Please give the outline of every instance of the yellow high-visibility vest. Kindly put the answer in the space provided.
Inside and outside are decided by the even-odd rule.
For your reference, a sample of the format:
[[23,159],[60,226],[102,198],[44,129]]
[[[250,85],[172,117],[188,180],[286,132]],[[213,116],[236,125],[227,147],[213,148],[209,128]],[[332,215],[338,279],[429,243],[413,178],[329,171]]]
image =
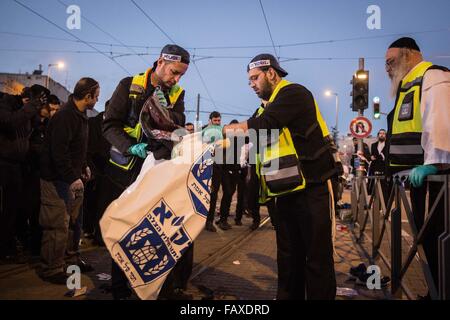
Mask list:
[[[302,190],[306,188],[306,182],[302,172],[298,155],[294,145],[290,131],[287,127],[283,127],[279,136],[278,141],[271,143],[264,147],[261,153],[256,155],[256,170],[260,183],[260,187],[259,202],[263,204],[270,200],[270,198],[284,195]],[[317,120],[322,131],[324,137],[329,135],[329,131],[316,103],[315,104]],[[277,85],[268,102],[272,104],[281,89],[291,84],[290,82],[283,80]],[[257,112],[257,116],[263,115],[265,108],[260,107]]]
[[420,108],[423,77],[425,73],[433,64],[425,61],[420,63],[409,73],[402,79],[397,95],[393,118],[389,149],[389,166],[393,167],[410,166],[414,166],[423,164],[424,158],[424,152],[421,145],[422,125],[422,120]]
[[[133,101],[137,101],[140,96],[144,94],[147,88],[147,82],[150,75],[152,71],[151,67],[144,73],[139,74],[134,76],[130,88],[129,99]],[[142,125],[138,122],[133,128],[128,126],[124,127],[124,131],[132,138],[135,143],[140,143],[143,137],[142,132]],[[121,155],[122,160],[123,158],[123,163],[119,163],[110,158],[110,162],[114,165],[126,171],[131,170],[136,162],[137,157],[133,156],[127,156]],[[184,90],[181,86],[176,85],[171,88],[169,94],[170,106],[168,107],[175,105]],[[113,152],[120,153],[118,150],[112,147]]]

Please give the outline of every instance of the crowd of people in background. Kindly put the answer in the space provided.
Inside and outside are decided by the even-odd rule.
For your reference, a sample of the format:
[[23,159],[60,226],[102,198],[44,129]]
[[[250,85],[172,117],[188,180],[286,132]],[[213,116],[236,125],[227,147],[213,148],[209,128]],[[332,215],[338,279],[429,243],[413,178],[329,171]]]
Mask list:
[[[93,268],[80,257],[79,246],[83,231],[89,231],[89,221],[94,211],[80,209],[89,205],[89,201],[83,201],[83,195],[92,195],[95,189],[92,185],[96,182],[90,168],[97,174],[101,165],[100,154],[105,150],[99,148],[99,142],[94,138],[97,117],[87,120],[86,109],[93,109],[98,99],[100,88],[98,82],[90,78],[83,78],[77,83],[74,92],[63,106],[59,98],[51,93],[47,88],[37,84],[24,88],[19,95],[2,94],[0,102],[0,142],[2,146],[0,153],[1,195],[1,241],[0,256],[2,263],[24,263],[40,256],[43,264],[40,274],[43,279],[52,282],[62,282],[63,277],[58,278],[63,272],[66,263],[78,265],[82,271],[89,271]],[[88,140],[88,131],[92,135]],[[83,212],[87,218],[83,220]]]
[[[174,143],[155,132],[143,137],[140,115],[146,101],[151,100],[167,110],[172,128],[185,127],[188,134],[196,131],[193,123],[185,123],[184,90],[177,84],[189,67],[190,57],[186,50],[176,45],[168,45],[163,48],[160,58],[144,73],[122,79],[102,113],[88,120],[86,111],[94,108],[100,94],[100,84],[92,78],[83,78],[78,81],[72,94],[64,105],[46,87],[35,85],[24,89],[20,95],[0,94],[0,258],[3,263],[25,263],[29,257],[40,257],[41,265],[39,274],[43,280],[57,284],[67,284],[66,266],[76,264],[83,273],[94,269],[80,255],[80,241],[84,235],[98,245],[103,245],[99,222],[108,205],[122,194],[136,179],[145,160],[150,154],[156,162],[170,159]],[[277,245],[278,286],[277,299],[335,299],[336,288],[331,231],[332,226],[331,193],[335,194],[334,201],[338,203],[342,162],[336,157],[337,149],[312,95],[306,88],[282,79],[288,74],[271,54],[260,54],[248,64],[249,84],[261,100],[261,106],[247,122],[234,121],[223,127],[220,112],[212,112],[202,132],[221,135],[229,132],[281,128],[284,139],[277,142],[286,166],[274,172],[258,168],[247,158],[252,142],[230,143],[235,152],[224,152],[222,161],[213,164],[210,205],[205,227],[208,232],[217,232],[216,226],[225,231],[232,229],[229,219],[232,199],[237,189],[237,203],[234,218],[235,225],[240,226],[246,212],[254,219],[250,227],[253,231],[260,226],[260,202],[267,206],[276,233]],[[370,147],[354,138],[351,165],[354,174],[358,171],[370,176],[390,176],[405,168],[412,168],[410,175],[412,208],[418,229],[424,224],[426,190],[425,177],[439,173],[449,174],[449,137],[441,132],[448,129],[448,117],[449,69],[424,61],[417,45],[412,38],[401,38],[389,46],[386,57],[386,69],[392,81],[393,93],[399,91],[395,108],[388,117],[388,130],[379,130],[376,142]],[[160,294],[169,299],[187,299],[186,288],[193,264],[193,243],[169,274]],[[425,250],[436,285],[438,268],[437,239],[443,231],[444,203],[440,201],[433,231],[425,239]],[[131,294],[126,276],[113,260],[112,267],[112,291],[115,299],[128,298]],[[411,100],[413,90],[420,90],[423,82],[426,89],[421,99],[427,103],[427,109],[421,113],[420,99]],[[430,199],[437,199],[440,183],[430,183]],[[220,186],[223,192],[218,214],[216,210]],[[267,157],[264,169],[269,168],[273,159]],[[223,151],[217,148],[216,156]]]
[[[24,263],[30,257],[38,257],[49,252],[48,245],[61,244],[66,236],[70,238],[57,255],[44,258],[49,261],[60,259],[56,264],[61,276],[64,255],[67,261],[71,257],[71,263],[79,265],[82,271],[89,271],[93,268],[79,255],[79,243],[82,238],[92,239],[94,245],[103,246],[99,222],[107,204],[99,201],[109,189],[109,180],[105,178],[105,170],[110,157],[111,144],[104,136],[102,126],[105,115],[104,111],[84,121],[86,137],[78,137],[74,140],[85,140],[87,144],[72,152],[86,154],[86,161],[78,165],[83,172],[83,197],[78,196],[78,203],[74,207],[75,213],[69,214],[69,221],[60,221],[61,225],[68,225],[67,232],[58,235],[57,232],[51,236],[54,243],[46,237],[42,238],[43,230],[51,228],[54,232],[56,218],[65,216],[60,213],[53,217],[40,213],[42,209],[41,197],[47,190],[45,184],[42,192],[41,177],[47,175],[50,181],[52,177],[52,165],[57,164],[49,156],[55,157],[54,150],[50,150],[52,134],[59,138],[68,135],[68,122],[63,120],[56,121],[50,126],[50,120],[61,110],[62,104],[58,97],[50,93],[48,89],[39,85],[34,85],[30,88],[24,88],[20,95],[2,94],[0,105],[0,119],[2,126],[0,138],[5,147],[1,149],[2,195],[2,237],[1,258],[3,263]],[[218,232],[216,226],[225,231],[233,228],[229,221],[232,198],[236,194],[237,202],[233,214],[235,226],[242,226],[242,218],[245,213],[254,221],[248,228],[257,230],[261,220],[258,199],[259,186],[255,167],[248,158],[248,150],[254,146],[247,139],[244,144],[233,143],[234,152],[230,153],[223,152],[223,163],[215,163],[212,178],[211,203],[205,230],[212,232]],[[356,171],[355,159],[359,159],[359,163],[369,175],[383,175],[386,131],[381,129],[378,134],[378,141],[372,145],[371,151],[365,142],[363,152],[357,150],[357,140],[353,139],[355,150],[350,164]],[[222,122],[221,115],[217,110],[209,115],[209,123],[200,129],[215,127],[221,128]],[[275,200],[266,204],[274,229],[277,224]],[[96,103],[95,92],[90,92],[88,98],[92,100],[87,108],[92,109]],[[195,125],[189,122],[184,125],[187,132],[194,133]],[[64,149],[61,156],[69,161],[74,161],[64,156],[69,150]],[[220,188],[223,194],[218,207],[217,203]],[[96,82],[92,79],[92,85],[97,89]],[[106,111],[110,101],[106,101],[105,107]],[[83,99],[82,94],[78,93],[78,99]],[[53,265],[48,272],[54,273]],[[236,119],[229,124],[237,123]]]

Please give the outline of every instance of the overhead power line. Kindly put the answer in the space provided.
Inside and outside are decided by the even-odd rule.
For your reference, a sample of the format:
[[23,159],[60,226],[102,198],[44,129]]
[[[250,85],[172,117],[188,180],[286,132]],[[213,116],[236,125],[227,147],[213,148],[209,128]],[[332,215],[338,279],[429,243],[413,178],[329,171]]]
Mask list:
[[77,43],[83,43],[81,44],[88,43],[94,45],[100,46],[117,47],[127,47],[145,49],[159,49],[162,47],[158,46],[149,46],[137,45],[123,44],[125,45],[120,44],[108,43],[104,42],[90,41],[81,41],[74,39],[47,36],[37,35],[22,33],[4,31],[0,31],[0,34],[15,36],[26,37],[30,38],[45,39],[50,40],[70,42]]
[[[84,13],[82,16],[83,21],[84,20],[93,26],[97,29],[111,38],[118,43],[122,45],[128,49],[131,52],[138,56],[143,62],[147,64],[148,62],[144,59],[143,59],[141,55],[138,55],[136,51],[132,48],[123,43],[122,41],[110,33],[99,26],[99,25],[87,18],[86,17]],[[60,0],[57,0],[62,6],[66,7],[70,6],[69,5]]]
[[122,69],[122,70],[131,75],[131,73],[123,66],[118,62],[104,53],[102,52],[92,45],[87,43],[75,35],[69,32],[44,16],[28,6],[17,0],[12,0],[27,10],[31,12],[35,15],[46,21],[60,30],[83,43],[106,57],[112,61]]
[[144,10],[133,0],[129,0],[148,18],[148,20],[158,28],[174,45],[175,43],[175,41],[159,26]]
[[264,9],[262,2],[262,0],[259,0],[259,2],[266,25],[270,38],[273,48],[276,57],[278,54],[276,50],[275,45],[270,28]]
[[[106,54],[110,54],[112,58],[116,59],[118,58],[135,55],[126,52],[106,51],[71,50],[51,49],[24,49],[4,48],[0,48],[0,52],[13,52],[36,53],[63,53],[86,54],[97,54],[101,53]],[[278,58],[282,63],[297,61],[350,61],[357,60],[361,57],[290,57],[281,57]],[[250,56],[197,56],[195,57],[200,57],[192,61],[196,62],[208,59],[250,59],[254,57]],[[449,59],[450,55],[436,55],[434,56],[427,56],[427,59]],[[145,56],[159,56],[160,53],[138,53],[136,55]],[[381,56],[375,57],[363,57],[367,60],[384,60],[385,58]]]
[[210,102],[215,102],[220,107],[230,108],[235,110],[236,111],[241,111],[246,108],[237,106],[227,103],[215,100],[215,101],[212,100],[201,96],[201,99]]
[[[410,32],[397,33],[391,34],[372,36],[367,36],[353,37],[338,39],[323,40],[307,42],[302,42],[274,45],[279,48],[284,48],[308,45],[329,44],[340,42],[344,42],[375,39],[380,38],[384,38],[398,36],[423,34],[425,33],[450,32],[450,27],[438,29]],[[0,31],[0,34],[18,36],[52,40],[59,41],[65,41],[77,43],[88,43],[93,45],[115,47],[127,47],[145,49],[159,49],[163,46],[144,46],[146,45],[118,44],[95,41],[83,41],[71,39],[38,35],[29,34],[5,31]],[[260,49],[273,47],[273,45],[265,45],[245,45],[223,46],[208,46],[186,47],[184,48],[188,50],[215,50],[238,49]]]
[[[252,115],[246,114],[229,113],[224,112],[220,112],[221,115],[236,116],[250,117]],[[195,110],[185,110],[186,113],[196,113],[197,111]],[[209,114],[213,112],[214,111],[199,111],[201,113]]]
[[[134,0],[130,0],[148,19],[148,20],[158,28],[174,45],[175,41],[164,31],[162,27],[161,27],[143,10]],[[193,64],[198,75],[202,83],[209,98],[212,100],[214,107],[216,107],[215,103],[206,84],[200,71],[197,65],[196,64],[195,60],[193,60]]]
[[217,108],[214,100],[211,95],[207,85],[206,84],[200,71],[195,61],[193,61],[193,64],[202,83],[209,98],[213,104],[215,108]]
[[[130,53],[115,51],[104,51],[74,50],[50,49],[27,49],[5,48],[0,48],[0,51],[9,52],[19,52],[42,53],[47,53],[51,52],[60,53],[88,54],[110,54],[112,58],[117,58],[135,55]],[[337,60],[355,60],[361,57],[280,57],[280,62],[301,61],[314,61]],[[250,59],[254,57],[250,56],[195,56],[201,58],[193,60],[196,62],[207,59]],[[136,55],[147,56],[159,56],[161,53],[149,53],[145,52],[141,53],[137,52]],[[370,60],[373,59],[385,59],[381,56],[379,57],[366,57],[364,58]],[[434,56],[434,58],[447,58],[450,56],[444,55]]]

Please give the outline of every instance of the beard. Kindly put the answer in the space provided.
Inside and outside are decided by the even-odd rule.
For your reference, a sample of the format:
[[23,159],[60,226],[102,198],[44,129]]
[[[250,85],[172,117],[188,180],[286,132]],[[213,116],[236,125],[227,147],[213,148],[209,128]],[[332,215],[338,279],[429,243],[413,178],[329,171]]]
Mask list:
[[270,99],[271,95],[271,93],[270,92],[262,91],[261,91],[259,95],[258,93],[258,97],[263,100],[268,101]]
[[273,91],[269,82],[267,81],[265,81],[262,85],[260,89],[258,94],[257,94],[259,98],[265,101],[267,101],[269,100],[271,96]]
[[175,84],[163,82],[161,80],[160,86],[163,90],[168,91],[173,88],[173,87]]
[[391,98],[396,98],[397,95],[398,87],[403,78],[407,75],[411,68],[410,67],[408,63],[405,59],[401,59],[396,67],[393,71],[393,76],[392,74],[391,81],[390,94]]

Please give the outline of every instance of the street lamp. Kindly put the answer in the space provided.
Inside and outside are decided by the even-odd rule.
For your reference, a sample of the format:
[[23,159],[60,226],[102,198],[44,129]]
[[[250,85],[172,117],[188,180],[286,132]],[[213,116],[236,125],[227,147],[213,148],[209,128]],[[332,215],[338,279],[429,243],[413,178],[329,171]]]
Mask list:
[[51,67],[57,67],[59,69],[63,69],[65,66],[66,65],[62,62],[57,62],[59,63],[50,64],[49,63],[48,68],[46,80],[46,86],[47,90],[49,86],[49,82]]
[[334,95],[335,96],[336,108],[336,118],[335,127],[336,133],[338,130],[338,121],[339,103],[339,99],[338,94],[333,92],[329,90],[328,90],[326,91],[325,92],[325,96],[329,97]]

